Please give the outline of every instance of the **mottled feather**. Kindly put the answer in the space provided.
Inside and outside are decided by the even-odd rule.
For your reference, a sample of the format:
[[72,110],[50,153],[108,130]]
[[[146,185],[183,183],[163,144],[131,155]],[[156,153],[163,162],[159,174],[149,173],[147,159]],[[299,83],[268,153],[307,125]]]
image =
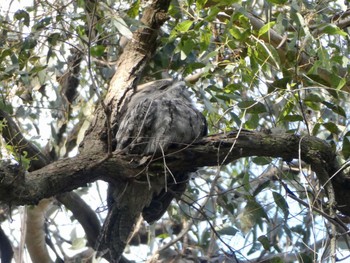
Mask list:
[[126,148],[130,152],[144,155],[155,153],[161,149],[166,150],[169,146],[176,145],[182,147],[192,143],[206,134],[206,122],[204,117],[193,105],[189,93],[186,89],[184,82],[174,82],[169,79],[149,83],[139,87],[137,93],[133,96],[128,104],[128,109],[120,124],[116,137],[117,145],[117,149],[122,149]]
[[[206,135],[207,129],[205,117],[193,106],[189,93],[186,89],[184,82],[175,82],[170,79],[164,79],[138,86],[135,94],[133,94],[122,113],[116,134],[116,150],[122,150],[126,153],[149,155],[165,151],[170,147],[177,147],[182,148],[187,146]],[[165,180],[164,176],[156,177],[152,175],[151,190],[147,181],[132,181],[127,182],[119,180],[108,188],[108,201],[109,213],[103,227],[99,243],[98,250],[108,250],[113,262],[118,262],[129,239],[135,225],[141,213],[146,221],[151,223],[159,219],[165,212],[174,197],[180,197],[186,188],[188,180],[188,174],[174,174],[175,180],[170,176]],[[168,182],[167,188],[164,182]]]

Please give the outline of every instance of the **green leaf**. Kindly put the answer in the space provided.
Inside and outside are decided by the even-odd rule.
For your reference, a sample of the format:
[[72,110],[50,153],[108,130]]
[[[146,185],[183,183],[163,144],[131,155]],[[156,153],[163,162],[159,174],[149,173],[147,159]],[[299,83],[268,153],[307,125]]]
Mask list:
[[196,6],[198,10],[199,10],[203,9],[208,0],[197,0],[196,2]]
[[300,260],[299,262],[307,263],[311,263],[315,262],[313,256],[308,253],[301,253],[300,255],[299,253]]
[[81,25],[79,25],[75,27],[75,29],[78,35],[80,36],[84,36],[85,34],[85,27]]
[[334,113],[338,114],[346,118],[346,113],[345,111],[341,106],[337,105],[334,104],[329,102],[323,101],[322,100],[322,104],[324,104],[327,108],[331,109]]
[[131,6],[127,12],[127,15],[132,18],[134,18],[139,14],[140,0],[138,0],[134,2]]
[[187,39],[185,40],[180,42],[180,45],[177,47],[180,49],[181,55],[181,59],[184,60],[193,50],[195,46],[195,44],[192,39]]
[[59,33],[54,33],[50,34],[47,38],[48,43],[53,46],[55,46],[58,42],[59,41],[63,40],[62,39],[62,35]]
[[350,158],[350,132],[346,132],[348,133],[344,136],[343,141],[342,149],[342,153],[345,159],[346,159]]
[[[22,105],[20,106],[16,109],[16,117],[21,118],[26,117],[27,112],[25,110],[23,106]],[[22,94],[15,94],[20,96]],[[23,91],[22,92],[23,94]]]
[[30,53],[25,50],[24,50],[19,54],[18,61],[19,69],[21,70],[25,67],[30,56]]
[[[9,104],[5,104],[3,100],[0,100],[0,109],[10,114],[11,116],[13,113],[13,106]],[[3,121],[0,121],[0,124],[3,124]]]
[[248,120],[243,124],[246,126],[243,126],[247,129],[257,129],[259,125],[260,119],[259,115],[257,114],[252,114]]
[[167,233],[163,233],[157,236],[157,238],[159,238],[164,239],[169,237],[169,234]]
[[252,160],[255,164],[260,165],[266,165],[271,163],[272,159],[273,158],[263,157],[256,157],[252,158]]
[[288,1],[286,0],[266,0],[270,3],[273,4],[282,5],[286,3]]
[[37,45],[37,43],[36,39],[32,38],[34,37],[27,36],[29,37],[25,38],[23,45],[23,49],[27,50],[32,49]]
[[250,198],[247,202],[247,203],[242,213],[238,215],[238,218],[242,226],[242,231],[246,232],[250,231],[256,224],[260,224],[262,222],[262,218],[264,218],[268,219],[267,215],[265,211],[261,205],[252,198]]
[[344,78],[340,78],[340,79],[336,88],[337,90],[341,90],[345,85],[346,83],[346,79]]
[[229,32],[235,39],[240,40],[244,37],[242,37],[243,35],[239,29],[235,27],[233,27],[229,29]]
[[33,31],[35,32],[36,31],[43,29],[51,23],[52,17],[46,17],[40,20],[40,21],[33,25],[32,30]]
[[29,169],[31,160],[26,156],[28,156],[28,152],[27,151],[23,151],[23,153],[18,160],[20,163],[20,164],[23,168],[23,169],[27,171]]
[[275,21],[272,21],[266,24],[262,27],[260,29],[258,33],[258,37],[262,36],[263,35],[271,29],[276,23]]
[[170,3],[169,9],[168,10],[168,14],[174,18],[177,19],[182,19],[182,6],[181,8],[179,1],[181,0],[172,0]]
[[319,103],[323,101],[325,99],[320,96],[321,95],[310,93],[312,94],[308,94],[304,99],[304,103],[306,101],[316,102]]
[[334,72],[329,72],[330,81],[331,87],[332,87],[337,90],[339,90],[343,88],[346,83],[346,80],[338,75],[339,74],[332,73]]
[[212,34],[213,33],[209,31],[211,30],[203,30],[200,35],[200,47],[202,52],[207,51],[209,46],[211,42]]
[[[276,256],[276,257],[269,258],[269,263],[285,263],[285,260],[281,258]],[[306,262],[301,261],[304,263]]]
[[203,68],[207,65],[204,64],[199,62],[193,62],[195,63],[190,63],[186,66],[185,71],[185,73],[190,74],[192,74],[195,70]]
[[304,27],[307,27],[307,25],[305,25],[305,20],[303,16],[298,12],[294,13],[292,15],[293,18],[292,18],[297,25],[301,27],[301,31]]
[[216,7],[218,6],[214,6],[210,8],[209,11],[208,15],[204,18],[206,20],[204,21],[211,22],[216,18],[218,13],[221,11],[220,8]]
[[240,90],[241,89],[241,85],[233,83],[232,84],[228,84],[228,85],[224,87],[224,92],[227,93],[232,94],[236,91]]
[[316,123],[314,126],[313,130],[312,131],[312,135],[315,136],[317,135],[321,126],[321,124],[320,123]]
[[173,29],[176,31],[182,33],[187,32],[189,30],[193,23],[193,21],[187,20],[184,21],[176,25],[177,26]]
[[253,196],[257,196],[261,191],[270,186],[270,180],[267,180],[263,183],[258,185],[258,186],[255,190],[254,188]]
[[248,193],[250,189],[250,185],[249,178],[250,178],[249,173],[244,173],[243,179],[242,181],[244,189],[245,189]]
[[[277,53],[274,47],[272,47],[269,43],[261,41],[257,41],[256,43],[255,41],[255,46],[251,46],[251,50],[249,51],[251,62],[250,61],[252,70],[257,72],[266,69],[266,70],[270,70],[268,66],[268,64],[272,64],[274,66],[279,69],[280,65],[278,64],[279,58]],[[265,72],[265,74],[269,74],[269,72]],[[252,75],[249,77],[252,78]],[[253,78],[251,81],[254,80]]]
[[269,251],[271,247],[270,243],[268,239],[265,235],[262,235],[258,237],[258,240],[262,245],[264,249]]
[[329,131],[334,134],[339,134],[340,132],[339,127],[338,129],[337,125],[332,122],[329,122],[321,124]]
[[[317,74],[310,73],[312,72],[312,70],[309,71],[311,72],[307,74],[307,77],[316,82],[317,83],[327,86],[331,86],[331,84],[323,79]],[[316,62],[315,64],[317,64]]]
[[99,57],[104,55],[105,50],[105,46],[101,45],[94,45],[96,46],[92,46],[90,50],[91,55],[94,57]]
[[239,233],[239,230],[238,229],[231,226],[227,226],[225,227],[224,227],[220,229],[216,230],[217,233],[221,235],[226,235],[235,236],[238,231]]
[[350,59],[345,56],[335,55],[330,59],[340,65],[342,67],[346,68],[350,63]]
[[[14,55],[15,58],[17,56],[14,54],[13,53],[12,49],[3,49],[1,53],[0,54],[0,61],[4,60],[7,56],[10,56],[11,58],[11,55]],[[15,64],[18,64],[18,60],[17,63]],[[13,64],[13,61],[12,62]]]
[[47,65],[42,65],[38,66],[35,66],[31,69],[29,73],[32,74],[39,72],[45,69],[46,67],[47,69]]
[[29,26],[30,21],[30,17],[28,13],[24,10],[18,10],[14,15],[14,19],[18,20],[22,20],[24,25]]
[[296,122],[303,121],[303,117],[301,115],[297,115],[291,114],[292,115],[288,115],[284,117],[283,118],[284,121],[292,122]]
[[321,103],[322,99],[318,100],[317,97],[319,96],[313,96],[313,99],[306,99],[308,98],[304,99],[304,101],[305,105],[316,111],[320,110],[320,104],[321,106],[320,101]]
[[258,102],[254,100],[248,100],[240,102],[236,105],[240,108],[247,111],[247,113],[256,114],[262,113],[266,112],[266,108],[265,105],[260,102]]
[[28,61],[33,64],[36,64],[38,62],[40,62],[38,61],[42,58],[39,56],[31,56]]
[[209,0],[200,0],[201,2],[206,1],[204,2],[208,2],[208,4],[208,7],[209,5],[211,9],[212,8],[214,4],[218,6],[229,6],[233,4],[238,2],[238,0],[213,0],[209,1],[209,2],[207,1]]
[[282,195],[276,192],[272,192],[274,200],[277,206],[283,211],[285,218],[287,218],[289,214],[289,208],[288,204],[285,199]]
[[342,30],[334,24],[328,24],[326,25],[320,29],[320,32],[325,34],[334,35],[340,35],[346,37],[347,35],[347,33],[346,32]]

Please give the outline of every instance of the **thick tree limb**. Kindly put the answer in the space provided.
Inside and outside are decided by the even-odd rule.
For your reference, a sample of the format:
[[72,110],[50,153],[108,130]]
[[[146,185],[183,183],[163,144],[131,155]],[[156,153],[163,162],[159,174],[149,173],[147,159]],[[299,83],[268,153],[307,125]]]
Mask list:
[[[117,129],[118,118],[123,107],[127,102],[129,97],[133,94],[141,76],[144,68],[156,50],[158,34],[159,29],[168,18],[167,11],[171,0],[154,0],[144,11],[141,21],[144,25],[133,33],[133,37],[126,46],[123,53],[119,58],[116,65],[117,70],[110,83],[109,88],[103,103],[96,110],[94,119],[81,146],[81,152],[92,149],[99,149],[100,152],[106,152],[108,147],[107,142],[108,132],[108,128]],[[114,127],[108,127],[108,122]]]
[[[164,157],[168,167],[172,171],[191,172],[199,167],[224,165],[243,157],[258,156],[281,158],[287,161],[300,158],[311,166],[316,173],[322,185],[331,182],[335,189],[337,207],[342,213],[350,215],[350,187],[350,181],[339,169],[335,154],[330,145],[315,137],[309,136],[301,136],[290,134],[270,134],[261,132],[245,131],[233,132],[227,135],[219,134],[206,137],[199,142],[184,149],[175,150]],[[99,179],[108,181],[117,178],[125,180],[145,180],[143,171],[147,168],[149,172],[163,176],[163,169],[159,163],[163,163],[163,157],[158,157],[143,165],[137,165],[144,162],[145,157],[139,156],[127,156],[117,152],[113,153],[111,157],[106,158],[105,153],[91,152],[88,154],[82,154],[73,158],[63,159],[49,165],[26,176],[25,180],[15,180],[16,176],[11,170],[2,168],[0,175],[0,200],[18,205],[36,203],[41,199],[72,190],[76,188]]]

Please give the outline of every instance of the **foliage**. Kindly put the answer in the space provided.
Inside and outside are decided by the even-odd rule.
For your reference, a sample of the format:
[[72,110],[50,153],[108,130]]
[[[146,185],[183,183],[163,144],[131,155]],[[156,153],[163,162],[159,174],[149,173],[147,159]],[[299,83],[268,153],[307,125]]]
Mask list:
[[[349,113],[349,24],[344,24],[341,14],[347,8],[338,1],[250,1],[173,0],[169,10],[169,19],[162,31],[157,52],[144,73],[143,82],[168,76],[189,80],[198,105],[202,107],[208,121],[210,133],[228,132],[233,129],[257,129],[272,132],[286,132],[317,136],[332,144],[343,161],[350,157]],[[13,6],[3,10],[0,17],[0,80],[1,96],[0,109],[9,113],[20,124],[24,135],[58,158],[74,155],[88,125],[87,120],[102,97],[114,70],[114,62],[122,52],[121,42],[140,26],[139,17],[144,7],[141,1],[99,1],[96,10],[92,11],[90,1],[37,1],[34,7],[22,0],[20,8]],[[174,246],[185,253],[189,251],[197,256],[210,257],[225,253],[244,260],[275,255],[280,261],[286,253],[296,262],[298,253],[313,261],[329,260],[327,229],[330,223],[325,216],[315,212],[314,207],[327,212],[327,198],[313,173],[304,164],[297,161],[286,163],[278,159],[252,157],[239,160],[231,165],[198,170],[181,202],[170,207],[167,220],[188,230]],[[84,54],[80,74],[79,96],[67,107],[59,78],[66,72],[71,48],[76,48]],[[66,247],[60,236],[65,236],[62,221],[57,220],[63,212],[56,208],[50,218],[51,227],[48,232],[56,247]],[[87,201],[98,195],[97,206],[103,206],[104,188],[100,183],[79,191]],[[163,242],[170,242],[179,231],[167,229],[149,242],[160,248]],[[11,156],[28,168],[28,159],[16,153],[11,144],[3,142],[3,156]],[[85,245],[80,236],[73,234],[68,238],[75,248]],[[346,257],[349,246],[338,247],[337,258]],[[72,234],[77,232],[77,220],[71,219]],[[92,28],[88,26],[92,15],[96,18]],[[7,232],[13,234],[12,241],[19,242],[15,232]],[[8,223],[12,230],[19,226],[14,223]],[[199,79],[191,80],[197,74]],[[68,146],[73,139],[74,145]]]

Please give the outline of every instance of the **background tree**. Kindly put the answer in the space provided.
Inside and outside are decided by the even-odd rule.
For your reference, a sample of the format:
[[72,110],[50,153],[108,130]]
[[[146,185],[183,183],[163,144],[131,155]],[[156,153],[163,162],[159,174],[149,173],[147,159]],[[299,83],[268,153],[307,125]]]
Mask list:
[[200,260],[269,262],[274,260],[289,261],[333,261],[347,258],[349,248],[347,224],[350,216],[348,165],[350,150],[348,126],[349,58],[349,38],[350,12],[347,3],[336,1],[157,1],[148,4],[138,1],[36,1],[16,6],[16,1],[1,5],[0,40],[0,61],[2,154],[0,194],[2,217],[0,236],[1,262],[10,262],[13,250],[16,261],[27,260],[26,251],[33,255],[32,260],[40,262],[77,260],[72,256],[90,260],[105,212],[106,186],[100,180],[108,181],[114,177],[123,178],[135,176],[146,167],[134,165],[143,157],[122,155],[111,151],[113,126],[118,118],[118,110],[137,84],[166,77],[186,80],[194,94],[194,99],[207,118],[210,136],[176,154],[167,153],[166,158],[155,159],[147,167],[162,172],[165,164],[170,171],[196,171],[185,194],[168,209],[168,215],[151,227],[142,225],[130,244],[131,250],[126,255],[138,261]]

